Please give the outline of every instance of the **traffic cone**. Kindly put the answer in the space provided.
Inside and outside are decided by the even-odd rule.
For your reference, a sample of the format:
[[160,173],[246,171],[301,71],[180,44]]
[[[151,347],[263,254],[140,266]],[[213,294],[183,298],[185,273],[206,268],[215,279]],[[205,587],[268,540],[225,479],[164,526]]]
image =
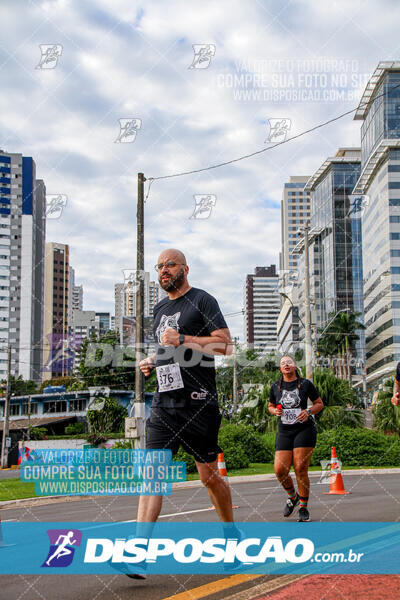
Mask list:
[[329,492],[324,492],[324,494],[344,495],[351,493],[346,491],[344,486],[343,479],[341,473],[341,469],[338,460],[335,447],[331,447],[331,471],[330,488]]
[[[223,452],[222,452],[218,454],[218,469],[220,476],[226,483],[229,487],[229,481],[226,467],[225,460]],[[233,510],[240,507],[236,505],[232,505]],[[214,505],[210,508],[215,509]]]

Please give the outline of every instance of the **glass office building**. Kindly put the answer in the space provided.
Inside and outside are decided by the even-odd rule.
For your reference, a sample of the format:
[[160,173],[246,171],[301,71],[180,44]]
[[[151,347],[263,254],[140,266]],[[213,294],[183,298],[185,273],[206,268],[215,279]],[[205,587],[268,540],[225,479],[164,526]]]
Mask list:
[[[318,340],[318,329],[323,329],[336,313],[347,310],[359,313],[359,320],[363,321],[362,254],[361,225],[361,211],[362,207],[351,194],[360,174],[360,150],[356,148],[345,148],[338,150],[335,156],[326,160],[306,184],[305,188],[311,195],[310,252],[310,290],[313,320],[315,325],[314,340]],[[359,339],[353,351],[353,372],[360,372],[364,359],[364,332],[358,331]]]
[[366,327],[367,382],[374,386],[382,379],[393,373],[400,358],[400,88],[391,89],[400,85],[400,62],[381,62],[365,88],[355,119],[364,121],[361,128],[361,174],[353,192],[363,197],[362,225],[365,323]]

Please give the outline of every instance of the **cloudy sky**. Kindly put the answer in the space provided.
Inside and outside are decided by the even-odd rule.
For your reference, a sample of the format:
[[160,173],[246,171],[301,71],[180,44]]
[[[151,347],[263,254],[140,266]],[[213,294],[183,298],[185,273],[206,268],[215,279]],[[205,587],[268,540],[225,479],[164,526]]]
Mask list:
[[[0,67],[1,71],[0,149],[35,157],[38,177],[45,179],[47,194],[64,194],[68,200],[60,218],[47,221],[47,240],[69,244],[77,282],[84,285],[84,309],[114,311],[114,283],[122,280],[122,270],[136,267],[136,220],[137,172],[154,177],[202,168],[271,146],[270,119],[286,120],[288,138],[357,106],[366,82],[380,61],[400,59],[398,28],[400,5],[395,1],[271,1],[205,0],[201,2],[113,0],[86,1],[73,0],[15,1],[0,5],[2,28]],[[359,146],[360,123],[347,116],[338,122],[250,159],[211,171],[153,182],[145,208],[145,266],[152,273],[159,252],[169,246],[181,248],[186,254],[191,270],[190,282],[216,295],[225,314],[240,311],[243,305],[243,285],[246,273],[252,273],[255,266],[277,263],[280,249],[280,203],[283,185],[290,175],[310,175],[340,146]],[[194,195],[211,195],[215,203],[208,219],[193,219]],[[137,133],[120,138],[120,119],[137,119]],[[243,338],[241,314],[227,318],[232,333]],[[43,62],[43,45],[55,46],[56,59]]]

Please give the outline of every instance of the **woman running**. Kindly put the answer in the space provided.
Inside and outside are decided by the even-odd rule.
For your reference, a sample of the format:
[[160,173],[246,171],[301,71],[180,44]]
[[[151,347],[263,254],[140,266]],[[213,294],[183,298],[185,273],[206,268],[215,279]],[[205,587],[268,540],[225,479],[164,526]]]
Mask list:
[[[270,414],[279,416],[278,429],[275,445],[275,461],[274,466],[276,477],[288,494],[288,498],[284,510],[284,517],[289,517],[299,503],[298,521],[310,521],[309,511],[307,507],[310,487],[308,469],[317,438],[314,416],[323,409],[323,403],[316,388],[310,380],[302,378],[299,374],[295,360],[287,354],[281,358],[280,364],[281,378],[271,386],[268,409]],[[289,472],[293,463],[298,487],[297,493]],[[312,401],[313,406],[307,409],[307,398]]]

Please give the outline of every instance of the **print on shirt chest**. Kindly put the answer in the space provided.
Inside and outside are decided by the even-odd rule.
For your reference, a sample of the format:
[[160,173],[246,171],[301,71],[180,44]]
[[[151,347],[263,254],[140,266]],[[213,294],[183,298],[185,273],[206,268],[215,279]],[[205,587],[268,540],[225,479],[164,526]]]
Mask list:
[[162,334],[168,329],[174,329],[179,332],[179,326],[178,322],[181,314],[182,313],[178,312],[173,315],[162,315],[160,322],[156,330],[156,335],[158,343],[161,344]]
[[281,402],[283,409],[295,408],[300,407],[301,403],[301,399],[300,397],[298,388],[292,391],[286,390],[282,390]]

